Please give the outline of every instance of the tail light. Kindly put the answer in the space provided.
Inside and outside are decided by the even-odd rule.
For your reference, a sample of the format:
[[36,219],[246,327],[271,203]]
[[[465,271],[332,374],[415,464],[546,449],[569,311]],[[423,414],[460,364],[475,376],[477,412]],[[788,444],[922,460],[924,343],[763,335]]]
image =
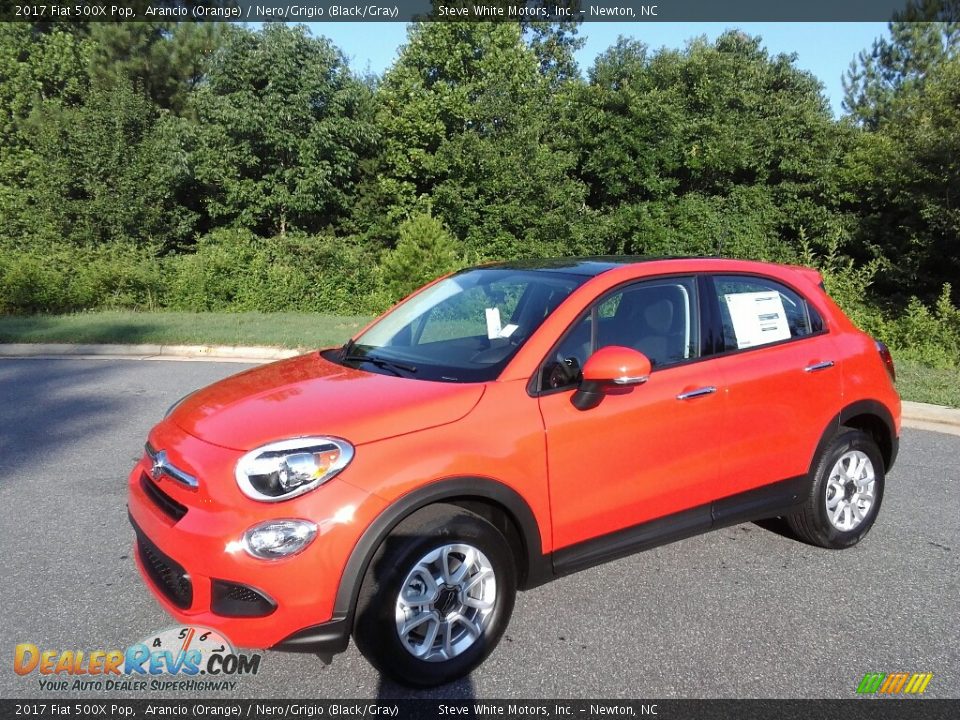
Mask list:
[[893,359],[889,349],[883,342],[875,341],[876,348],[892,381],[896,382],[896,372]]

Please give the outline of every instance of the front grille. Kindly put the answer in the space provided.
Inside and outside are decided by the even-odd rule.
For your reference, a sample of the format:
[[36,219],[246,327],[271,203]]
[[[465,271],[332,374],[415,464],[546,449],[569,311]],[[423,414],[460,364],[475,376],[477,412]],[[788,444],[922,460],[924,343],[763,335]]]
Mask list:
[[149,577],[171,603],[182,609],[187,609],[192,605],[193,593],[191,581],[184,568],[166,555],[153,544],[134,523],[134,528],[136,532],[138,552],[143,565]]
[[212,580],[212,587],[211,610],[216,614],[229,617],[258,617],[271,614],[276,608],[276,603],[270,598],[260,591],[245,585],[219,580]]
[[140,481],[141,487],[145,493],[163,513],[176,522],[185,516],[187,512],[187,507],[175,500],[158,487],[155,483],[148,478],[146,474],[141,474]]

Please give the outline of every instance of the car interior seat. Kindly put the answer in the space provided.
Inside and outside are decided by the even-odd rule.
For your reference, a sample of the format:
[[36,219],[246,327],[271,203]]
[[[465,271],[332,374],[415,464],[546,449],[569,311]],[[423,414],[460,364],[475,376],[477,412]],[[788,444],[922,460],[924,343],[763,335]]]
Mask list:
[[668,364],[685,358],[686,342],[685,328],[687,303],[682,288],[675,286],[655,286],[625,292],[613,318],[601,340],[601,345],[621,345],[635,349],[645,354],[654,366]]

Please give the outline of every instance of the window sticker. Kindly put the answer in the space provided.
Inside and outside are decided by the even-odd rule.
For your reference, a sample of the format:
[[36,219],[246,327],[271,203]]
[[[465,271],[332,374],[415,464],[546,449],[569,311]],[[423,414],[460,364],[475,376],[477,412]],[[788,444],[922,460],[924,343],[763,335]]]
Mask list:
[[488,339],[507,338],[519,327],[514,324],[509,324],[503,327],[502,324],[499,308],[485,308],[487,335]]
[[738,348],[749,348],[791,338],[790,330],[780,294],[775,291],[757,292],[729,294],[724,296],[732,321]]
[[485,310],[487,333],[488,340],[498,338],[502,330],[501,318],[500,315],[499,308],[493,307],[495,308],[486,308]]

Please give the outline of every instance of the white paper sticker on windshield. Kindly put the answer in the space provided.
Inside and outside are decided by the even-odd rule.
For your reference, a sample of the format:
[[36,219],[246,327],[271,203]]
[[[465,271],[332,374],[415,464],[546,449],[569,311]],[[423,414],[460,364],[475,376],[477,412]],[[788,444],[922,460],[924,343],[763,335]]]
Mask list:
[[775,291],[765,291],[748,293],[726,294],[725,299],[734,328],[738,348],[754,347],[790,338],[790,331],[780,294]]
[[515,331],[518,329],[518,325],[514,324],[508,324],[502,328],[502,329],[498,337],[507,338]]
[[493,308],[485,308],[487,335],[488,339],[494,339],[500,337],[502,329],[501,319],[499,309],[495,307]]

